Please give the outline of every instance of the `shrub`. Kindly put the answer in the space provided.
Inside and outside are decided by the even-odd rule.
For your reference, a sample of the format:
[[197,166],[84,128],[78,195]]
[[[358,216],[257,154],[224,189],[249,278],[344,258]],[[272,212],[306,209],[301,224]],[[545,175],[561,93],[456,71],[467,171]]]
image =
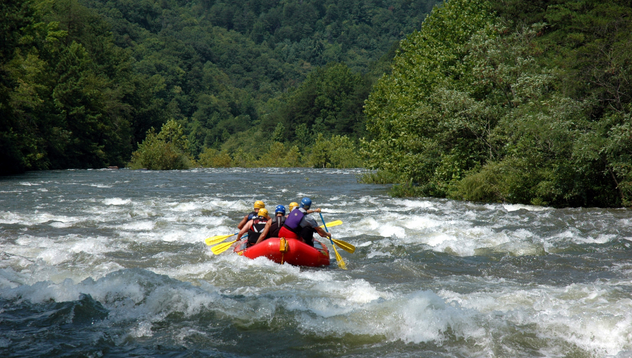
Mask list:
[[187,169],[195,165],[188,153],[188,141],[186,137],[183,133],[182,127],[174,120],[170,120],[162,126],[160,133],[156,134],[153,128],[148,131],[145,140],[141,143],[136,151],[132,153],[132,157],[128,166],[132,169],[138,169],[143,168],[151,170],[164,170]]
[[229,154],[225,151],[219,151],[215,149],[210,148],[206,148],[199,156],[198,164],[199,164],[203,167],[219,168],[222,167],[226,168],[232,166],[233,161]]
[[346,136],[334,135],[326,140],[322,134],[318,134],[315,144],[313,145],[309,163],[316,168],[355,168],[364,166],[361,156],[359,155],[357,145],[351,139]]

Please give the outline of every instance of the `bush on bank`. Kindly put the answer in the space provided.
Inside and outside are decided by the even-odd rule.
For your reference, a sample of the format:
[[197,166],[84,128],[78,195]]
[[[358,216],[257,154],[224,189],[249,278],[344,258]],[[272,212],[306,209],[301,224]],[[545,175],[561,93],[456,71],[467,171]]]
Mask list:
[[133,169],[165,170],[182,169],[188,169],[195,165],[193,158],[189,155],[189,144],[188,140],[184,134],[181,126],[174,120],[168,120],[162,127],[160,132],[156,134],[153,128],[149,130],[145,139],[139,146],[137,150],[132,153],[132,158],[127,167]]
[[213,168],[244,167],[304,167],[327,168],[352,168],[363,167],[363,159],[359,153],[358,145],[348,137],[336,135],[326,138],[321,134],[317,136],[314,145],[304,148],[304,155],[297,145],[287,144],[275,141],[268,142],[260,147],[266,150],[247,150],[243,147],[239,147],[232,153],[227,149],[219,150],[207,147],[199,156],[196,162],[188,151],[188,141],[182,133],[182,128],[174,121],[169,121],[157,135],[153,129],[148,131],[146,139],[139,145],[139,149],[133,153],[132,158],[128,166],[133,169],[143,168],[156,170],[177,169],[185,169],[195,166]]

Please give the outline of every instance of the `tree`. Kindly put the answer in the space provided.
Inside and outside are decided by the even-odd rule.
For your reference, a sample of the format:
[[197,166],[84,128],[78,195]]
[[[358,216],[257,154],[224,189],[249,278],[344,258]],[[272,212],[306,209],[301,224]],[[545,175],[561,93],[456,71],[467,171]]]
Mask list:
[[[630,168],[626,163],[632,153],[629,140],[630,101],[627,77],[632,39],[631,8],[618,1],[598,2],[555,1],[543,6],[505,0],[507,7],[496,6],[497,14],[492,13],[488,2],[451,0],[433,12],[423,24],[422,30],[409,36],[394,62],[392,74],[379,81],[367,102],[366,111],[371,139],[364,142],[370,165],[386,173],[383,177],[393,176],[401,184],[394,189],[400,195],[428,195],[478,201],[492,201],[559,206],[617,206],[630,204]],[[545,19],[551,23],[525,23],[529,19]],[[534,12],[512,18],[519,9]]]
[[168,120],[162,127],[160,132],[156,134],[153,128],[149,130],[145,139],[139,146],[137,150],[132,154],[132,158],[128,166],[133,169],[165,170],[182,169],[187,169],[194,165],[189,153],[189,142],[185,135],[181,125],[174,120]]

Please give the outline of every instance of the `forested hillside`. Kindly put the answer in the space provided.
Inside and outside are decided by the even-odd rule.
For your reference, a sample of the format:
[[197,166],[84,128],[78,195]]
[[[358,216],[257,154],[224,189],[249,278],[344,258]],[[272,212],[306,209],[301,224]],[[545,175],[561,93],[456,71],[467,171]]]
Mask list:
[[[65,0],[7,0],[0,4],[0,26],[2,30],[0,108],[0,154],[3,174],[28,170],[66,168],[97,168],[109,165],[124,166],[152,127],[157,131],[171,118],[181,126],[189,141],[188,154],[194,159],[207,150],[206,158],[213,157],[211,149],[237,160],[226,165],[251,165],[269,150],[297,147],[301,165],[318,165],[307,158],[318,132],[327,140],[344,134],[343,142],[355,141],[365,128],[362,106],[373,82],[386,70],[399,40],[419,26],[437,0],[360,1],[304,0],[291,1]],[[302,110],[299,126],[294,124],[293,110]],[[275,128],[279,142],[273,149]],[[248,155],[238,155],[239,148]]]
[[164,102],[154,95],[162,89],[159,81],[138,74],[133,70],[130,55],[113,43],[109,25],[94,13],[72,1],[34,1],[8,0],[0,3],[0,28],[2,32],[0,51],[0,171],[5,174],[37,169],[102,167],[112,164],[121,164],[128,160],[133,146],[132,134],[136,128],[159,124],[166,119]]
[[631,120],[632,72],[632,2],[621,0],[562,0],[518,1],[449,0],[426,19],[421,28],[401,43],[401,52],[394,58],[392,74],[382,78],[374,88],[365,108],[371,140],[365,142],[365,150],[371,157],[369,165],[380,170],[373,180],[393,180],[401,184],[394,189],[395,194],[445,197],[470,200],[561,206],[632,206],[632,126]]

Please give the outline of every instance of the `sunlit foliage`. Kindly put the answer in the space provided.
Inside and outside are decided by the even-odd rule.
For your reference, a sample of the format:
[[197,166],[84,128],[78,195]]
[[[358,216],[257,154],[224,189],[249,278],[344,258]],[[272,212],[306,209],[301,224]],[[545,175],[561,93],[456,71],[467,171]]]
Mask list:
[[193,161],[189,153],[189,143],[187,138],[184,134],[182,127],[174,120],[168,120],[162,127],[160,132],[156,134],[152,127],[148,133],[144,141],[139,145],[137,150],[132,155],[131,161],[128,166],[132,169],[167,170],[182,169],[188,169],[194,165]]
[[485,1],[450,0],[435,10],[423,25],[421,31],[413,33],[401,46],[402,52],[394,59],[392,75],[384,77],[374,89],[367,104],[368,128],[373,139],[363,145],[373,167],[392,174],[400,184],[394,191],[400,195],[428,195],[479,201],[491,201],[560,206],[616,206],[632,204],[630,188],[630,159],[632,151],[630,132],[630,66],[632,62],[632,8],[625,1],[546,1],[535,4],[511,0],[492,4]]

